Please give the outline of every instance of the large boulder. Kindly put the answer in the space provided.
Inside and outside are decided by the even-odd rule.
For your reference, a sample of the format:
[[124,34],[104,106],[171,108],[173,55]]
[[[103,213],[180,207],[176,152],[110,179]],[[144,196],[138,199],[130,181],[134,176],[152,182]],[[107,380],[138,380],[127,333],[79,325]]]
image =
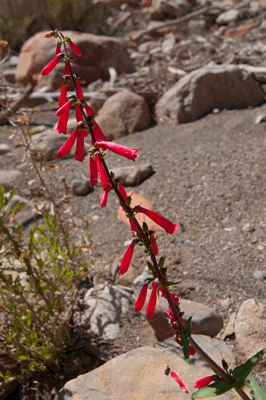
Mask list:
[[[80,76],[85,79],[88,84],[98,79],[108,80],[109,75],[108,68],[112,67],[116,69],[117,74],[126,73],[130,73],[135,71],[134,65],[128,54],[124,45],[116,38],[72,31],[63,31],[64,35],[71,38],[76,45],[82,50],[82,57],[75,57],[76,61],[73,64],[73,70]],[[61,81],[64,74],[64,63],[60,62],[52,72],[46,77],[41,77],[40,73],[44,66],[51,61],[54,56],[57,39],[53,38],[45,38],[45,32],[39,32],[24,43],[20,52],[16,75],[17,82],[27,84],[32,77],[38,80],[39,86],[48,85],[52,89],[56,89]],[[70,50],[68,54],[73,55]]]
[[[126,400],[130,399],[143,400],[160,400],[164,399],[173,400],[190,400],[192,392],[196,392],[192,384],[197,380],[206,376],[213,374],[206,362],[197,355],[193,355],[191,365],[185,362],[181,347],[176,344],[172,338],[165,342],[138,348],[114,358],[98,368],[86,374],[81,375],[74,379],[66,383],[64,387],[60,390],[58,400],[83,400],[87,399],[96,400]],[[223,342],[216,339],[206,338],[203,336],[193,338],[203,349],[209,355],[221,366],[221,357],[229,364],[230,368],[234,368],[235,364],[235,358],[231,349]],[[184,393],[176,382],[170,375],[166,373],[167,365],[180,376],[187,388],[189,393]],[[230,391],[220,396],[218,400],[233,400],[235,397],[235,391]]]
[[246,108],[250,106],[257,106],[265,101],[265,95],[259,84],[254,77],[259,71],[256,67],[237,65],[222,65],[220,66],[207,66],[194,71],[182,78],[160,98],[156,105],[156,116],[159,122],[179,123],[191,122],[216,108],[223,109],[242,108]]
[[150,115],[148,106],[144,98],[132,92],[127,91],[123,92],[119,92],[108,98],[98,113],[96,120],[102,129],[107,140],[111,140],[139,131],[148,127],[150,123]]

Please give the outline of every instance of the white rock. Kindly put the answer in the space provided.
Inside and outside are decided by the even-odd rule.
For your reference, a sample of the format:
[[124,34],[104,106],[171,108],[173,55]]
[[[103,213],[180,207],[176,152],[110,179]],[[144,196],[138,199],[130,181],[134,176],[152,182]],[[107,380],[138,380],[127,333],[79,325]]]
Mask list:
[[239,19],[240,15],[240,14],[239,10],[235,9],[231,9],[227,11],[219,15],[220,16],[216,19],[216,23],[219,25],[224,25],[234,21],[236,21]]

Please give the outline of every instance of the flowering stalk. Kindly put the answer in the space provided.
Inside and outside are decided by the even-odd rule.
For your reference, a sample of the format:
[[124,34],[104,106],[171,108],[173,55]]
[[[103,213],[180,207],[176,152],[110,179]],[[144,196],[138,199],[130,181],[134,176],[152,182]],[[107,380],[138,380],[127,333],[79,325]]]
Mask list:
[[[138,206],[132,209],[130,205],[129,199],[122,185],[117,185],[114,179],[111,175],[103,157],[101,150],[109,149],[135,162],[138,149],[130,149],[114,143],[107,142],[99,126],[95,123],[93,118],[94,114],[88,105],[86,105],[80,84],[76,80],[72,71],[67,53],[66,42],[68,43],[76,55],[81,55],[80,51],[69,38],[64,38],[62,34],[58,34],[64,46],[68,67],[69,76],[75,87],[76,96],[75,105],[81,109],[76,114],[78,119],[82,118],[85,128],[81,127],[79,132],[74,131],[64,146],[60,149],[62,154],[66,154],[66,150],[73,145],[77,138],[77,144],[76,159],[83,162],[84,137],[89,132],[91,136],[92,143],[94,147],[92,154],[90,155],[91,183],[97,183],[99,173],[104,192],[103,193],[100,206],[105,207],[107,200],[107,196],[112,188],[119,200],[122,207],[129,219],[135,238],[130,245],[125,254],[120,267],[122,275],[128,270],[133,252],[134,246],[139,242],[146,247],[152,261],[151,268],[153,276],[153,287],[147,309],[147,315],[149,318],[153,316],[155,311],[158,287],[169,303],[171,320],[172,325],[178,329],[177,332],[180,336],[187,331],[184,324],[177,299],[169,290],[167,284],[167,277],[163,267],[157,261],[158,248],[153,233],[141,227],[135,215],[139,212],[143,213],[165,229],[168,234],[172,234],[178,229],[177,225],[157,213]],[[210,358],[190,336],[189,342],[193,349],[197,351],[202,358],[208,363],[210,367],[222,380],[231,385],[235,382],[231,376]],[[72,101],[66,101],[64,90],[60,103],[60,107],[57,113],[61,119],[64,118],[58,126],[62,129],[56,128],[61,133],[66,133],[66,115],[71,105]],[[135,309],[140,311],[144,305],[149,284],[145,283],[136,302]],[[243,399],[249,399],[242,389],[236,390]],[[171,376],[178,381],[178,376],[172,371]],[[52,68],[56,62],[52,59]],[[52,33],[48,33],[48,38]],[[178,344],[180,339],[176,339]],[[51,67],[49,64],[48,71]],[[183,390],[186,389],[184,385]]]

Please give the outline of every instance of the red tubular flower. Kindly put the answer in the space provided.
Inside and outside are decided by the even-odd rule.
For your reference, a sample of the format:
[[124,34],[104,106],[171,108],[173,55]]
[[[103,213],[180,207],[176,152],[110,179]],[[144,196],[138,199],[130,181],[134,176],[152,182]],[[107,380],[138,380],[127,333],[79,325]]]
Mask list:
[[125,201],[126,201],[128,196],[127,195],[123,185],[120,183],[118,188],[120,193]]
[[[93,110],[86,104],[85,106],[84,106],[86,111],[89,116],[94,116],[95,114]],[[98,140],[102,140],[104,139],[100,139]],[[97,125],[96,122],[95,125]]]
[[128,147],[115,143],[106,141],[100,141],[102,140],[96,142],[97,146],[101,147],[104,151],[107,149],[111,150],[113,152],[126,158],[130,160],[135,161],[135,160],[137,156],[138,149],[132,149]]
[[145,303],[145,301],[147,296],[148,284],[144,284],[140,292],[134,308],[137,312],[141,311]]
[[131,261],[133,255],[133,251],[135,246],[133,242],[129,245],[129,246],[125,253],[120,266],[120,274],[122,275],[128,271]]
[[95,152],[95,157],[97,165],[97,167],[101,182],[104,192],[105,190],[108,194],[110,192],[111,188],[111,186],[108,180],[108,178],[104,169],[102,165],[100,160],[100,156],[98,152],[96,154]]
[[92,154],[90,156],[90,181],[92,185],[93,185],[97,184],[98,180],[98,173],[97,164]]
[[68,109],[65,114],[60,115],[57,126],[56,131],[59,133],[67,134],[67,124],[69,117],[69,109]]
[[87,131],[79,131],[78,129],[77,139],[77,143],[75,155],[75,159],[80,162],[83,162],[84,160],[84,133],[82,133]]
[[100,202],[100,206],[103,208],[106,206],[108,197],[108,193],[105,191],[103,191],[102,196]]
[[45,76],[49,74],[55,67],[60,61],[57,57],[54,57],[43,69],[41,73],[42,73],[43,76]]
[[68,101],[67,96],[67,89],[70,85],[69,83],[67,86],[63,86],[61,90],[61,91],[58,104],[59,104],[59,107],[61,107]]
[[199,389],[204,387],[208,385],[213,381],[215,380],[216,376],[217,375],[211,375],[213,376],[208,376],[194,382],[193,387]]
[[157,297],[158,282],[156,282],[154,281],[152,285],[153,286],[152,290],[148,304],[146,311],[146,314],[147,318],[152,318],[154,315],[156,305]]
[[79,122],[83,121],[83,115],[81,109],[79,105],[75,104],[75,111],[76,121]]
[[59,108],[56,113],[57,116],[60,116],[64,114],[68,111],[69,111],[72,103],[70,102],[72,101],[67,101],[64,105]]
[[154,252],[154,255],[157,256],[158,254],[158,249],[157,244],[155,240],[155,238],[152,234],[151,239],[152,243],[154,240],[154,244],[153,242],[152,246]]
[[70,62],[66,62],[65,65],[65,70],[64,74],[67,75],[71,75],[69,63]]
[[183,391],[188,393],[188,391],[182,380],[180,378],[174,371],[171,371],[170,376],[171,374],[171,377],[175,379],[175,380],[179,385]]
[[178,225],[173,223],[164,217],[157,213],[139,206],[138,210],[149,217],[151,219],[157,224],[161,226],[167,233],[172,234],[178,229]]
[[55,52],[55,56],[56,56],[61,53],[61,45],[58,45],[57,43],[56,51]]
[[[104,141],[105,140],[106,140],[102,131],[99,125],[95,122],[94,121],[94,126],[93,131],[95,139],[96,142],[100,140]],[[94,144],[92,139],[92,143],[94,146],[95,142]],[[88,112],[86,108],[86,105],[85,108],[87,112]]]
[[82,55],[82,53],[80,49],[71,41],[70,40],[69,45],[70,47],[75,54],[75,55],[80,56]]
[[76,81],[77,90],[78,98],[79,96],[80,100],[84,100],[84,97],[81,85],[80,86],[80,82]]
[[66,141],[63,146],[59,149],[58,153],[58,157],[63,157],[70,151],[73,146],[77,136],[78,132],[77,128],[76,130],[73,131],[73,132],[70,136]]

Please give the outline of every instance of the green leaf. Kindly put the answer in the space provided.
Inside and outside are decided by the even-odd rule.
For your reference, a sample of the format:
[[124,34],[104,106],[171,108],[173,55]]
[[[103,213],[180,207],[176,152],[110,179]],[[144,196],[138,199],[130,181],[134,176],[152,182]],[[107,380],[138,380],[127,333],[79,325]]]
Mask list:
[[229,385],[223,381],[219,381],[212,383],[212,384],[200,389],[192,394],[192,398],[204,398],[215,397],[225,393],[232,389],[234,387],[231,385]]
[[161,268],[164,266],[165,261],[165,257],[161,257],[158,264],[158,267]]
[[2,208],[3,204],[4,194],[5,190],[3,186],[0,186],[0,208]]
[[255,367],[259,361],[263,356],[266,352],[266,349],[263,349],[250,358],[243,364],[235,368],[232,372],[232,374],[236,380],[234,386],[238,391],[243,385],[245,380],[250,373]]
[[170,286],[172,286],[180,283],[183,281],[173,282],[166,281],[166,282],[161,283],[161,286],[165,287]]
[[12,210],[13,213],[17,213],[25,204],[24,202],[18,202]]
[[253,397],[253,399],[251,400],[265,400],[266,398],[266,388],[262,385],[259,384],[257,379],[251,374],[249,374],[248,377],[247,381],[247,385],[251,390],[251,394]]
[[189,342],[191,334],[191,321],[192,317],[189,317],[185,324],[186,331],[184,332],[186,333],[181,333],[180,336],[182,346],[184,357],[186,362],[190,365],[190,347]]

